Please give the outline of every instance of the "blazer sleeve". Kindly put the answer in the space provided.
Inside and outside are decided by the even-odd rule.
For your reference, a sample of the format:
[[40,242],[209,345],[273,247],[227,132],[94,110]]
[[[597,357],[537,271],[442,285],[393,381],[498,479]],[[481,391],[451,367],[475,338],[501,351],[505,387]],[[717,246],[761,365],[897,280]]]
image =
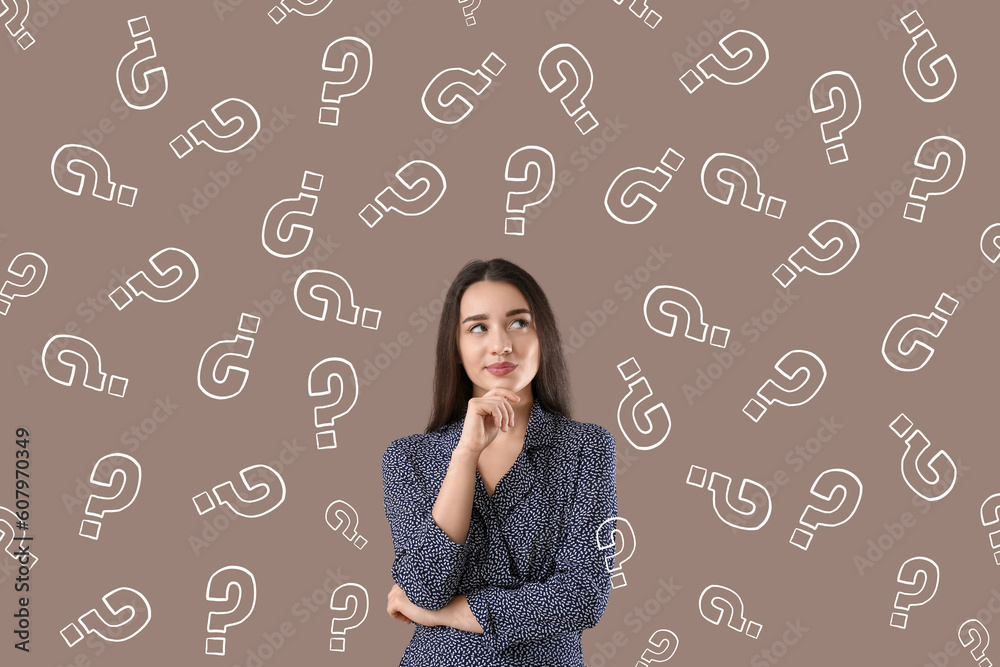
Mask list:
[[581,632],[596,625],[602,616],[608,602],[611,588],[608,552],[597,549],[597,531],[604,520],[617,516],[615,439],[602,427],[594,439],[582,446],[576,468],[576,484],[565,537],[555,554],[556,570],[545,582],[524,584],[514,589],[488,587],[466,594],[467,601],[493,651],[499,654],[518,643],[542,639],[548,636],[570,632]]
[[464,570],[468,554],[468,539],[465,544],[457,544],[436,524],[431,513],[437,494],[419,482],[412,461],[394,442],[385,451],[382,462],[384,503],[386,516],[390,526],[395,556],[390,575],[415,605],[431,610],[440,610],[455,596]]

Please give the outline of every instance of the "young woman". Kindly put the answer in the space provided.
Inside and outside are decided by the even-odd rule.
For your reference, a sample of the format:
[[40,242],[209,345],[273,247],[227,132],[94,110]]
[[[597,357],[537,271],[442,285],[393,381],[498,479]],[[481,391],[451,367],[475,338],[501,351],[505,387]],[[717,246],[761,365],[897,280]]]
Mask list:
[[387,609],[390,617],[416,626],[399,666],[553,667],[584,666],[581,642],[582,630],[596,626],[608,602],[614,558],[610,550],[598,550],[597,532],[605,520],[617,516],[614,437],[603,427],[569,418],[567,371],[554,315],[542,290],[527,272],[505,259],[469,261],[451,285],[442,311],[437,342],[432,413],[425,432],[392,441],[383,456],[384,503],[395,551]]

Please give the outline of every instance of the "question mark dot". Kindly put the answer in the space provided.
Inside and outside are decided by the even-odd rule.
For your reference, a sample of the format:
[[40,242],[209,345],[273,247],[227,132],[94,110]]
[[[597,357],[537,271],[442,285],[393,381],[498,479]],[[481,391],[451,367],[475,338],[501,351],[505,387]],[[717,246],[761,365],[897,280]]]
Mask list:
[[225,638],[221,637],[210,637],[206,639],[206,654],[211,655],[225,655]]
[[749,622],[747,626],[746,633],[749,636],[756,639],[759,635],[762,628],[761,624],[754,622]]
[[339,108],[335,107],[321,107],[320,111],[319,120],[319,124],[337,126],[339,122]]
[[346,643],[345,638],[341,637],[335,637],[330,639],[330,651],[338,651],[342,652],[345,651]]
[[924,22],[918,11],[915,10],[900,19],[900,21],[908,33],[911,34],[922,26],[923,26]]
[[702,78],[692,69],[688,71],[679,79],[689,93],[695,92],[704,82]]
[[785,264],[782,264],[779,268],[774,271],[772,275],[783,287],[786,287],[796,278],[797,274]]
[[692,464],[686,483],[699,488],[704,488],[707,475],[707,469]]
[[380,321],[381,311],[379,310],[369,308],[365,308],[362,315],[362,327],[372,329],[377,329]]
[[590,111],[588,111],[582,115],[574,122],[582,134],[586,134],[598,126],[598,122]]
[[96,540],[99,536],[101,525],[99,522],[89,520],[85,520],[81,523],[81,527],[79,533],[81,536]]
[[804,550],[807,550],[810,544],[812,538],[812,534],[797,527],[790,539],[790,543]]
[[845,144],[839,144],[834,146],[829,147],[826,152],[829,164],[833,165],[843,162],[848,161],[848,157]]
[[275,6],[268,14],[268,15],[272,20],[275,24],[279,24],[286,16],[286,12],[279,6]]
[[505,234],[510,235],[524,235],[524,231],[525,219],[520,217],[505,218]]
[[114,396],[123,397],[127,389],[128,379],[118,376],[112,375],[108,387],[108,393]]
[[328,449],[337,447],[335,430],[334,430],[317,433],[316,440],[318,449]]
[[109,297],[120,312],[122,310],[133,301],[132,296],[122,287],[120,286],[109,294]]
[[913,202],[908,202],[904,212],[904,218],[918,223],[922,221],[925,210],[925,205]]
[[725,348],[727,344],[730,331],[729,329],[717,326],[713,326],[711,333],[710,340],[710,345],[717,347]]
[[367,543],[367,539],[359,535],[354,541],[355,546],[361,550]]
[[768,200],[765,212],[768,216],[780,219],[781,218],[786,201],[777,197],[771,196]]
[[751,399],[743,409],[743,412],[755,422],[758,422],[765,412],[766,412],[767,408],[755,399]]
[[68,646],[72,647],[84,637],[75,624],[71,623],[61,630],[60,633],[68,645]]
[[907,614],[903,613],[893,613],[890,620],[890,625],[897,628],[902,629],[906,629],[907,618]]
[[209,511],[215,508],[215,504],[208,492],[202,492],[193,498],[193,502],[194,502],[199,515],[203,515]]
[[172,140],[169,144],[176,156],[180,159],[193,150],[192,146],[185,136],[181,135]]
[[369,204],[359,213],[360,217],[365,221],[367,225],[371,228],[383,217],[381,212],[371,204]]

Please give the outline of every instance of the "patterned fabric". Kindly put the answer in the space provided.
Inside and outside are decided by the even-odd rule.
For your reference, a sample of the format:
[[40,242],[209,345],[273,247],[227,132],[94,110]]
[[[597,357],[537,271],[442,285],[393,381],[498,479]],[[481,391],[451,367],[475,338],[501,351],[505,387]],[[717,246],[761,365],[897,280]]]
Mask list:
[[[613,549],[598,550],[597,530],[606,519],[618,516],[615,476],[615,439],[600,425],[579,422],[545,411],[535,398],[527,426],[524,446],[509,471],[499,480],[490,498],[477,469],[469,536],[464,544],[457,544],[434,522],[431,512],[463,428],[464,418],[427,434],[417,434],[392,441],[383,456],[384,505],[396,553],[390,575],[415,605],[428,609],[442,609],[455,595],[464,594],[484,633],[473,633],[445,626],[428,627],[414,623],[414,632],[399,667],[585,667],[581,644],[582,630],[596,626],[607,604],[611,588],[610,570],[614,567]],[[616,520],[603,527],[600,537],[605,544],[617,524]]]

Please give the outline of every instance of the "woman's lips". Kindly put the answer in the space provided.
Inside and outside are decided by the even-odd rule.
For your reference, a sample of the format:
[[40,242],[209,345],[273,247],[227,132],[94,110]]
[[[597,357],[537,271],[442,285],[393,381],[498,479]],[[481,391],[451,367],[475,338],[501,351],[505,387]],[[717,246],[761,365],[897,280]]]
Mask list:
[[502,376],[507,374],[516,368],[516,365],[508,362],[498,363],[486,367],[491,374],[498,376]]

